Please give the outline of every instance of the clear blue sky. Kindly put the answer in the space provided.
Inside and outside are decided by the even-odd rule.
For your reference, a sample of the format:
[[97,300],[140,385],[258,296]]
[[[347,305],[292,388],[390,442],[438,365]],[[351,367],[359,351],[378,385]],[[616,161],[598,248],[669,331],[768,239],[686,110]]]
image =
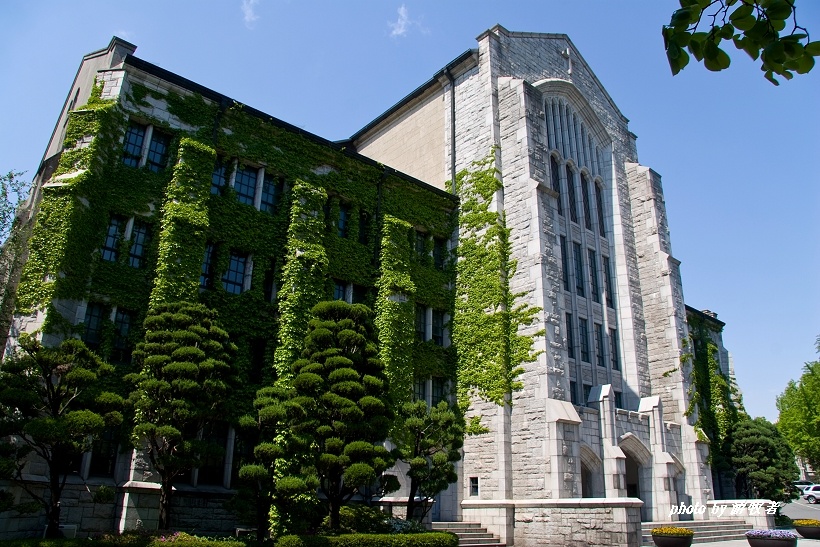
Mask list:
[[[763,78],[759,68],[743,53],[732,50],[732,68],[718,75],[693,64],[673,79],[665,59],[660,29],[677,5],[675,0],[610,1],[388,0],[355,1],[265,0],[141,0],[137,2],[3,0],[0,5],[5,37],[0,45],[0,170],[36,170],[82,55],[106,46],[113,34],[137,44],[139,57],[333,141],[346,138],[432,76],[439,69],[475,44],[476,35],[498,23],[513,31],[567,33],[630,122],[631,130],[638,135],[639,160],[662,174],[674,255],[681,260],[685,299],[690,306],[714,310],[727,325],[724,334],[750,414],[776,419],[775,399],[790,379],[799,377],[804,362],[815,359],[814,340],[820,332],[819,252],[817,211],[820,204],[820,69],[775,88]],[[820,1],[798,0],[800,22],[820,40]]]

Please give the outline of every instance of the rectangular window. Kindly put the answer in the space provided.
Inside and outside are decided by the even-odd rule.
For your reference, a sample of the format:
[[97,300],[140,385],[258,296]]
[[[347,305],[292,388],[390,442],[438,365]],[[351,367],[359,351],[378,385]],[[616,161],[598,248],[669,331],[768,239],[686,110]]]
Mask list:
[[234,181],[234,188],[239,202],[253,206],[255,195],[258,170],[252,167],[245,166],[237,169]]
[[575,348],[573,327],[572,314],[566,313],[565,317],[566,323],[567,346],[568,356],[569,358],[573,359],[576,357],[575,352]]
[[427,379],[418,379],[418,378],[414,380],[414,400],[419,401],[426,401],[426,395]]
[[415,314],[415,326],[416,336],[418,340],[422,341],[426,341],[426,329],[427,323],[426,316],[427,316],[425,307],[420,305],[416,305]]
[[444,344],[444,312],[439,310],[432,310],[432,339],[436,345],[443,346]]
[[446,248],[446,240],[441,238],[433,237],[433,260],[435,268],[443,271],[445,264],[445,259],[447,251]]
[[599,234],[605,238],[606,233],[605,226],[605,221],[603,203],[602,188],[597,184],[595,184],[596,202],[598,221]]
[[581,247],[580,243],[573,243],[573,251],[575,267],[575,277],[576,293],[583,298],[585,295],[585,278],[583,264],[583,259]]
[[84,320],[85,332],[83,338],[84,343],[91,349],[98,349],[102,340],[103,321],[108,315],[108,308],[100,303],[94,303],[88,302]]
[[610,346],[611,368],[614,370],[620,370],[619,350],[618,341],[618,335],[616,329],[610,329]]
[[89,468],[89,476],[100,477],[113,477],[116,463],[119,432],[119,428],[107,428],[103,430],[98,438],[94,440],[92,444],[91,457]]
[[613,391],[614,395],[614,404],[615,408],[621,409],[625,407],[623,407],[622,393],[618,391]]
[[284,189],[284,182],[281,178],[266,173],[263,179],[261,197],[260,210],[264,212],[268,212],[272,214],[276,212],[276,206]]
[[222,283],[225,290],[230,293],[235,294],[241,294],[244,289],[245,276],[248,256],[237,252],[231,252],[227,270],[222,277]]
[[370,221],[370,217],[368,213],[360,210],[359,217],[359,230],[358,239],[359,243],[367,245],[369,241]]
[[563,216],[562,197],[558,164],[554,157],[550,156],[550,169],[552,189],[558,194],[556,201],[557,205],[557,211],[560,216]]
[[351,209],[350,205],[344,204],[339,204],[339,214],[337,222],[337,233],[338,237],[343,238],[347,238],[349,234],[349,225],[350,219]]
[[561,253],[562,275],[563,284],[564,290],[569,291],[570,289],[570,280],[569,267],[568,252],[567,241],[565,236],[560,236],[560,249]]
[[432,377],[432,384],[431,405],[434,406],[438,405],[441,402],[446,400],[446,379],[439,377]]
[[592,386],[590,385],[584,385],[583,388],[583,399],[582,404],[584,405],[588,405]]
[[352,287],[352,304],[364,304],[367,299],[367,287],[362,286],[354,284]]
[[609,257],[603,257],[604,277],[606,294],[605,299],[607,307],[614,308],[612,273],[611,268],[610,261]]
[[165,168],[167,164],[169,148],[171,139],[170,135],[154,130],[152,134],[151,141],[149,146],[146,165],[151,172],[159,172]]
[[570,216],[571,221],[577,223],[578,221],[577,204],[574,183],[574,175],[572,170],[567,164],[566,170],[568,193]]
[[114,335],[113,350],[111,359],[116,362],[123,363],[130,363],[132,350],[129,337],[133,320],[133,313],[122,309],[118,308],[115,314],[114,325]]
[[589,182],[585,174],[581,173],[581,181],[582,197],[584,212],[584,220],[585,226],[588,230],[592,230],[592,225],[591,210],[589,190]]
[[590,362],[590,352],[589,335],[587,319],[579,318],[580,355],[581,362]]
[[132,167],[138,167],[140,163],[146,129],[147,126],[131,122],[126,132],[123,147],[123,151],[122,160],[125,165]]
[[139,220],[135,220],[131,232],[131,245],[129,253],[129,266],[136,268],[141,268],[144,264],[147,247],[150,240],[150,229],[148,224]]
[[578,405],[577,382],[573,381],[570,381],[570,402],[575,405]]
[[334,300],[346,301],[346,289],[347,285],[343,280],[333,279],[334,288],[334,292],[333,296]]
[[275,264],[275,260],[271,260],[269,267],[265,272],[263,283],[263,295],[266,302],[272,302],[276,296],[275,273],[276,275]]
[[220,195],[224,190],[228,183],[228,176],[229,172],[228,167],[223,157],[217,157],[215,168],[212,173],[212,177],[210,189],[210,193],[216,195]]
[[197,485],[223,485],[225,469],[225,461],[224,448],[226,444],[228,429],[227,423],[209,423],[205,427],[202,433],[202,440],[208,443],[215,448],[223,448],[221,452],[215,450],[209,452],[201,458],[197,476]]
[[596,254],[595,250],[588,249],[588,263],[590,278],[591,290],[591,294],[594,302],[600,303],[600,292],[599,287]]
[[119,242],[125,229],[126,219],[119,216],[112,215],[110,219],[104,243],[101,251],[102,259],[107,261],[116,262],[119,257]]
[[596,348],[596,364],[601,367],[605,367],[604,342],[603,326],[600,324],[594,323],[594,332]]
[[418,257],[422,259],[426,258],[427,254],[426,243],[426,234],[418,231],[415,231],[415,240],[414,245],[415,251]]
[[470,496],[479,496],[479,478],[477,477],[470,477],[469,482],[470,480]]
[[206,246],[201,270],[200,281],[200,288],[208,289],[213,287],[213,262],[215,246],[209,242]]

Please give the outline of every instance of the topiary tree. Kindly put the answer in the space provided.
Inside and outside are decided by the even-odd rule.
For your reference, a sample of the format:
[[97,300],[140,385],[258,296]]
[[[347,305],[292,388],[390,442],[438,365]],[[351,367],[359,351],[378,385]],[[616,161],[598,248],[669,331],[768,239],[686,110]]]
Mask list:
[[306,475],[314,477],[328,504],[332,530],[339,530],[339,510],[362,488],[370,486],[383,479],[380,475],[394,463],[388,450],[379,444],[387,438],[393,414],[387,403],[388,381],[377,351],[370,309],[364,305],[333,301],[319,303],[313,308],[302,358],[293,364],[295,397],[292,401],[303,409],[302,418],[293,424],[293,431],[312,446],[310,467]]
[[736,473],[736,494],[741,499],[770,499],[774,501],[789,502],[798,495],[791,486],[791,482],[799,477],[799,473],[792,450],[775,425],[764,418],[743,419],[735,425],[732,437],[732,460]]
[[227,333],[217,325],[215,312],[200,304],[181,302],[158,305],[150,309],[145,321],[145,337],[134,352],[134,360],[140,371],[125,377],[136,386],[128,399],[135,412],[135,424],[131,435],[135,448],[144,450],[161,479],[159,529],[169,529],[171,522],[171,500],[173,480],[181,474],[197,466],[206,455],[218,453],[223,448],[200,438],[205,423],[218,421],[225,415],[223,405],[227,395],[232,372],[229,358],[237,349],[229,340]]
[[[45,509],[48,523],[46,533],[47,537],[59,537],[60,501],[68,474],[78,464],[83,452],[90,451],[92,441],[107,427],[119,425],[122,421],[121,409],[123,401],[119,395],[101,390],[100,378],[114,371],[114,367],[104,362],[77,339],[67,339],[57,348],[46,348],[30,335],[24,333],[19,340],[19,350],[4,361],[0,372],[0,473],[11,479],[28,493],[37,505]],[[48,476],[48,486],[44,496],[32,489],[30,482],[23,479],[23,469],[31,454],[45,462]],[[11,508],[9,496],[4,496],[4,508]]]
[[[411,478],[407,507],[407,520],[415,519],[421,522],[429,509],[429,501],[458,479],[455,469],[455,463],[461,459],[460,449],[463,445],[464,432],[463,419],[444,400],[430,409],[423,400],[402,404],[399,422],[391,439],[397,447],[394,452],[397,458],[410,466],[407,475]],[[417,496],[421,497],[421,506],[426,509],[416,516]]]

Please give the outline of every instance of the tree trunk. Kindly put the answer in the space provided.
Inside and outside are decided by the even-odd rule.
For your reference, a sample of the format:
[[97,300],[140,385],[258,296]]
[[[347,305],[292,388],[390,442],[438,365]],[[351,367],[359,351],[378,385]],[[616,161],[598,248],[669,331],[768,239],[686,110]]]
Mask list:
[[330,521],[332,530],[337,531],[340,529],[340,500],[336,499],[329,500],[330,506]]
[[418,482],[415,478],[411,478],[409,494],[407,503],[407,507],[406,520],[408,521],[415,520],[415,515],[416,503],[415,499],[418,491]]
[[257,484],[255,505],[256,507],[256,538],[259,543],[263,542],[266,538],[269,526],[270,512],[271,507],[270,496],[266,496],[260,484]]
[[59,528],[60,516],[60,500],[62,488],[60,482],[60,475],[56,468],[56,465],[52,463],[49,467],[49,490],[50,496],[49,505],[47,509],[47,517],[48,521],[46,533],[46,538],[61,538],[63,535]]
[[158,529],[161,530],[170,530],[171,524],[171,498],[173,487],[171,480],[163,478],[161,482],[160,499],[160,507]]

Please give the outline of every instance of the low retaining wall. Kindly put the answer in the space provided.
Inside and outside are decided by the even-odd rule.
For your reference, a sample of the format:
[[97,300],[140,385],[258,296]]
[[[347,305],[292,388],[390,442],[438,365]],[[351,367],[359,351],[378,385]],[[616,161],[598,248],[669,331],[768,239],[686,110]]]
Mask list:
[[643,502],[636,498],[572,498],[568,499],[516,500],[466,500],[462,502],[463,520],[479,522],[491,532],[500,536],[502,542],[517,547],[531,547],[547,545],[559,545],[569,547],[615,546],[624,547],[638,547],[640,543],[640,510]]

